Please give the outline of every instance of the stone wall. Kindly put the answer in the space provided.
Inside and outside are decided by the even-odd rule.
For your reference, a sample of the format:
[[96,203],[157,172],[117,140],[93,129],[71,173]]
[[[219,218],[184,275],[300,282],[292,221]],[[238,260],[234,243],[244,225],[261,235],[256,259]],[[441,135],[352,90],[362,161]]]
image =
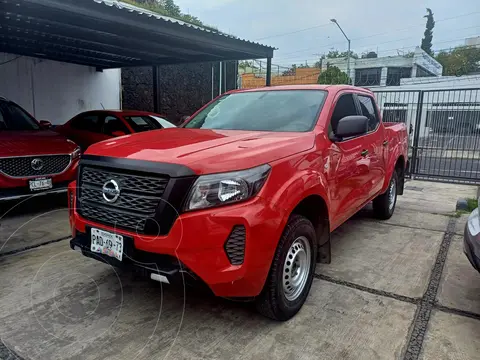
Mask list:
[[[195,63],[195,64],[159,66],[158,70],[160,77],[160,108],[158,112],[164,115],[170,120],[178,124],[183,116],[190,115],[212,99],[212,63]],[[140,67],[136,68],[122,68],[122,108],[148,111],[154,111],[153,86],[152,67]],[[226,82],[222,86],[224,90],[230,90],[236,88],[236,62],[228,62],[224,70]],[[219,63],[214,63],[214,70],[213,93],[215,97],[219,95]]]

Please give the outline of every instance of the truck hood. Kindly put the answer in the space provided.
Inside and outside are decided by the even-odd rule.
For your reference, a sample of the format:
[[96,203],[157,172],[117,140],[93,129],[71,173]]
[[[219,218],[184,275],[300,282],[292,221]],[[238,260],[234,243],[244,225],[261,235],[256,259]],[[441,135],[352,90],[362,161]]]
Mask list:
[[69,141],[64,137],[55,132],[49,130],[25,131],[6,131],[0,130],[0,157],[35,155],[50,154],[63,154],[72,153],[76,147],[76,146],[73,142]]
[[85,154],[180,164],[188,167],[198,174],[218,173],[245,169],[268,163],[312,148],[314,143],[314,134],[310,132],[306,133],[280,132],[269,132],[226,130],[213,130],[174,128],[152,131],[125,136],[97,143],[88,148]]

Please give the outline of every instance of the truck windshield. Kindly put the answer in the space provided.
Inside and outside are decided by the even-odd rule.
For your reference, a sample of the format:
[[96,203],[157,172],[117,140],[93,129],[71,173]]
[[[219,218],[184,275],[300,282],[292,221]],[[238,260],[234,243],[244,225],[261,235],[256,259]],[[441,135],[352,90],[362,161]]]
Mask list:
[[31,116],[18,106],[13,103],[5,101],[0,101],[0,130],[37,130],[41,129],[36,120],[31,117]]
[[317,119],[327,93],[322,90],[273,90],[271,91],[258,91],[227,94],[213,102],[195,116],[184,126],[184,128],[238,130],[284,132],[304,132],[312,130]]

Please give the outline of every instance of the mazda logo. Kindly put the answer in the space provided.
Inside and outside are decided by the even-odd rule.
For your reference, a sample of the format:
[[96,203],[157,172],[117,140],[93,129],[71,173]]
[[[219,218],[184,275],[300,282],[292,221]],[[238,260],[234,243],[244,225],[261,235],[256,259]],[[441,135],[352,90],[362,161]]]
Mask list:
[[112,203],[116,201],[120,195],[120,190],[118,184],[115,180],[111,179],[104,184],[102,188],[103,197],[107,202]]
[[43,168],[44,164],[42,159],[38,158],[34,158],[31,162],[31,166],[33,170],[38,171],[39,171]]

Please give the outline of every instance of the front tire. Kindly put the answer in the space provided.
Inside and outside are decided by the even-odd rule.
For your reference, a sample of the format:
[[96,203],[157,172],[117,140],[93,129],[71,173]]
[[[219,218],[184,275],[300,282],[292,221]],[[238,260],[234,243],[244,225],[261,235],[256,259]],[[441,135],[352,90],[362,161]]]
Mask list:
[[391,218],[394,212],[397,200],[398,186],[398,175],[396,169],[393,172],[387,191],[373,200],[373,208],[374,214],[377,218],[382,220],[386,220]]
[[277,247],[268,277],[264,286],[262,292],[256,300],[256,306],[258,311],[265,316],[280,321],[285,321],[293,317],[301,308],[306,300],[312,284],[316,265],[317,245],[315,229],[310,221],[304,217],[299,215],[292,215],[287,224]]

